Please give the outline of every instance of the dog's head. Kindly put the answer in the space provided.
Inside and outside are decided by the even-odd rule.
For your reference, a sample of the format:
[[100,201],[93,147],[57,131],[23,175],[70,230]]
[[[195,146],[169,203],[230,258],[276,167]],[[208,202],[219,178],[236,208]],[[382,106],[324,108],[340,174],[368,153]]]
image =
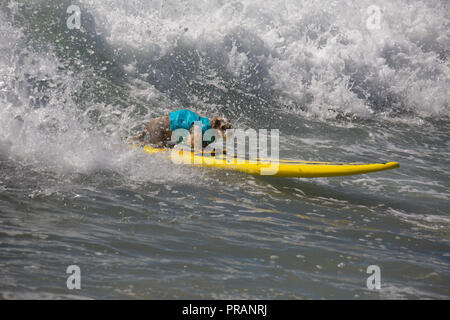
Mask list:
[[226,138],[226,130],[231,129],[232,127],[232,125],[230,121],[226,118],[222,117],[213,117],[212,119],[211,117],[210,123],[212,128],[218,130],[221,134],[223,139],[225,140]]

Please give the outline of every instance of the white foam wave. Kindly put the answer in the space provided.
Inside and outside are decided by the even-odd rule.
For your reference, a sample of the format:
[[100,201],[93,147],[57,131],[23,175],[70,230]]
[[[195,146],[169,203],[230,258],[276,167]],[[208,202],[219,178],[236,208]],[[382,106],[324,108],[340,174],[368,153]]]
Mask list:
[[[120,111],[118,107],[99,103],[92,103],[83,110],[74,100],[83,83],[86,74],[76,74],[64,70],[57,56],[50,50],[44,52],[33,49],[28,46],[24,35],[21,30],[0,18],[0,50],[2,54],[0,60],[0,73],[3,77],[0,86],[0,149],[2,159],[8,159],[28,165],[32,165],[39,170],[48,170],[59,173],[76,173],[89,174],[97,171],[110,170],[119,173],[128,179],[140,181],[174,180],[182,183],[188,181],[191,171],[178,168],[164,159],[146,156],[143,152],[123,145],[121,138],[135,123],[129,119],[129,113]],[[93,112],[99,113],[97,122],[91,122],[89,114]]]
[[[267,70],[266,82],[279,92],[280,99],[285,103],[307,107],[307,114],[324,118],[334,118],[339,113],[349,113],[364,117],[372,117],[374,112],[381,115],[386,111],[399,110],[426,117],[449,116],[449,98],[447,91],[450,81],[448,17],[448,4],[444,1],[376,1],[336,1],[324,4],[308,1],[263,1],[257,0],[235,1],[178,1],[164,0],[146,1],[132,0],[125,3],[119,0],[93,2],[85,0],[86,5],[95,13],[95,18],[104,30],[108,30],[107,40],[115,47],[130,51],[135,58],[146,56],[149,61],[154,61],[167,54],[181,44],[192,47],[219,63],[223,63],[231,76],[239,78],[252,68],[252,57],[256,57],[260,68]],[[380,25],[375,29],[366,27],[370,17],[369,8],[374,5],[380,10]]]

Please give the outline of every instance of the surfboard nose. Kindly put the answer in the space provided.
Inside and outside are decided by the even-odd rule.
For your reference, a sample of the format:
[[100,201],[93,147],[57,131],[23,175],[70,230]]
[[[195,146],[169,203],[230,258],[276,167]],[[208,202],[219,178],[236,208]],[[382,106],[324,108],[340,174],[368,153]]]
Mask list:
[[401,165],[397,162],[389,162],[385,164],[389,169],[399,168],[400,166]]

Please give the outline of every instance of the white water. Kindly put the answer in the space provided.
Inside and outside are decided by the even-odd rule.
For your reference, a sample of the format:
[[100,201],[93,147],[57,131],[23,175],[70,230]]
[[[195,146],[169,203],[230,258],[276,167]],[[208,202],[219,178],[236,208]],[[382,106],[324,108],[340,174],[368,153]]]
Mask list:
[[[336,110],[371,118],[374,111],[380,111],[378,117],[396,107],[420,116],[450,116],[448,88],[450,84],[449,45],[449,5],[447,1],[366,1],[225,1],[114,1],[84,2],[95,14],[96,23],[105,31],[107,41],[116,48],[129,53],[131,67],[134,59],[144,56],[151,61],[160,58],[172,50],[177,43],[194,47],[202,55],[225,61],[228,70],[238,78],[252,72],[252,61],[257,60],[258,67],[268,72],[267,82],[280,93],[280,99],[287,103],[296,103],[308,106],[308,113],[323,118],[335,117]],[[379,27],[369,29],[373,14],[367,9],[374,5],[380,10]],[[394,98],[393,105],[388,102],[372,105],[384,101],[388,97]],[[367,102],[369,98],[374,99],[374,103]]]
[[[73,44],[62,36],[51,37],[52,22],[67,15],[61,1],[30,2],[28,10],[17,0],[0,5],[0,235],[6,249],[0,293],[4,297],[49,297],[61,295],[57,283],[48,285],[40,271],[53,278],[72,258],[89,257],[85,264],[96,270],[81,297],[104,297],[111,283],[111,271],[98,266],[116,265],[115,278],[124,281],[115,287],[111,297],[286,298],[312,297],[448,298],[448,244],[449,226],[448,203],[450,191],[448,121],[449,117],[450,53],[448,1],[229,1],[81,1],[82,15],[96,21],[84,26],[86,32],[74,35],[89,40],[89,32],[97,35],[111,51],[102,51],[102,46]],[[262,178],[177,166],[123,146],[121,138],[139,131],[147,120],[179,107],[182,103],[205,115],[226,114],[238,128],[280,128],[281,157],[328,161],[400,161],[400,169],[363,176],[315,180]],[[375,262],[392,269],[380,296],[361,288],[363,269]],[[108,68],[94,59],[82,59],[76,50],[96,58],[103,55],[125,73],[113,81],[99,71]],[[372,4],[381,9],[379,30],[367,27]],[[45,3],[57,11],[35,18],[20,19],[25,12],[46,12]]]

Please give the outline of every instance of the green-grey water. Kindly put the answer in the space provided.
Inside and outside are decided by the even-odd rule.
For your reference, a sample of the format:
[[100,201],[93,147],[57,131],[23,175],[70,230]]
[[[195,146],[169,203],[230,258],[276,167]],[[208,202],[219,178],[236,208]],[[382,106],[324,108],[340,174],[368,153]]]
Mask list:
[[[448,299],[450,295],[449,195],[450,191],[449,86],[450,82],[448,2],[444,1],[379,1],[381,16],[379,28],[367,27],[372,1],[231,1],[21,1],[3,0],[0,7],[0,297],[7,299],[107,298],[160,299]],[[280,157],[322,161],[400,162],[400,169],[357,176],[310,179],[263,177],[177,165],[160,156],[151,156],[123,144],[123,137],[135,134],[151,119],[184,106],[204,115],[223,115],[231,119],[236,128],[280,129]],[[68,290],[66,268],[72,264],[81,268],[81,290]],[[381,290],[367,289],[368,266],[381,267]],[[67,28],[68,6],[77,5],[81,10],[81,29]]]

